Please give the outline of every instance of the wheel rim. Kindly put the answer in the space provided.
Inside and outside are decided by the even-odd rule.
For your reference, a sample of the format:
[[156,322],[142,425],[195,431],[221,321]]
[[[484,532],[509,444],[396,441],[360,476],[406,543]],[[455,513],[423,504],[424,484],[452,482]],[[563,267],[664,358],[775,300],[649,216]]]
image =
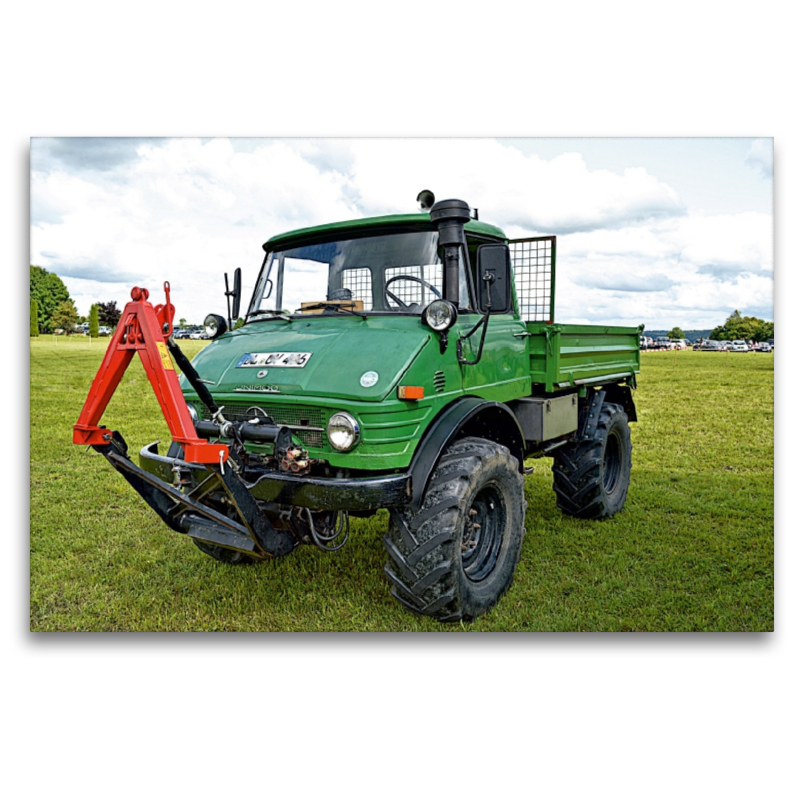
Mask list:
[[605,492],[609,495],[613,493],[616,488],[620,478],[622,461],[621,452],[621,441],[616,433],[612,431],[607,438],[603,463],[603,487]]
[[462,568],[466,577],[473,582],[478,582],[486,578],[496,566],[502,545],[506,521],[506,510],[502,494],[495,485],[491,484],[482,488],[475,496],[466,519],[461,542],[461,554]]

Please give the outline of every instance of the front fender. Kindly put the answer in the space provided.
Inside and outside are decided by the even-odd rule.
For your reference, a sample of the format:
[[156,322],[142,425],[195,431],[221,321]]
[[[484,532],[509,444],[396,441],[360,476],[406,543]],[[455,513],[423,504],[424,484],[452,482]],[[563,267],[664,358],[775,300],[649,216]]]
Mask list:
[[518,461],[520,472],[523,472],[524,452],[524,438],[518,421],[509,407],[505,404],[476,397],[463,397],[444,409],[429,427],[419,444],[408,471],[412,474],[412,491],[411,508],[416,511],[420,509],[432,473],[441,455],[455,439],[465,436],[476,436],[496,442],[507,447]]

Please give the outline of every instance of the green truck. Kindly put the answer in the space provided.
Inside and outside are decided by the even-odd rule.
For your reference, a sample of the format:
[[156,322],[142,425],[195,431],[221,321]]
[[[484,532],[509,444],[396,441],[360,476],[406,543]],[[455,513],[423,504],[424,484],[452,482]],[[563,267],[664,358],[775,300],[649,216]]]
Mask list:
[[[615,515],[625,504],[631,472],[630,422],[637,420],[632,394],[640,367],[640,327],[569,325],[555,322],[556,236],[511,240],[461,200],[438,201],[422,192],[421,212],[328,224],[277,235],[264,244],[265,255],[242,327],[231,329],[241,301],[241,271],[227,290],[228,316],[208,315],[205,328],[213,340],[189,363],[171,337],[171,305],[158,306],[157,342],[167,374],[171,368],[166,349],[181,369],[180,388],[186,405],[172,415],[189,413],[201,449],[178,435],[164,454],[155,442],[143,449],[135,466],[119,433],[97,428],[97,405],[76,424],[75,442],[94,444],[172,529],[188,535],[204,553],[223,562],[241,565],[288,554],[304,542],[332,552],[346,543],[351,519],[389,509],[385,572],[394,598],[410,610],[446,622],[473,619],[489,610],[511,585],[525,531],[525,460],[552,457],[555,501],[564,513],[597,521]],[[116,347],[147,347],[146,325],[123,313]]]

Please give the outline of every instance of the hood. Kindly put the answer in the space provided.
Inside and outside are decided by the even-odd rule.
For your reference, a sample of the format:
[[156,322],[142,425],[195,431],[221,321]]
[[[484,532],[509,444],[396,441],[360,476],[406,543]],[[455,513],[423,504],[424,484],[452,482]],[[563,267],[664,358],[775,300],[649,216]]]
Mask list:
[[[225,393],[320,396],[379,402],[392,391],[402,376],[431,337],[431,333],[418,317],[378,317],[365,319],[353,317],[321,317],[314,318],[298,318],[291,322],[276,320],[251,323],[212,342],[197,355],[192,363],[202,379],[213,383],[208,386],[212,394]],[[181,388],[191,392],[189,384],[181,377]],[[286,365],[292,362],[304,362],[302,366]],[[291,354],[280,359],[273,354]]]

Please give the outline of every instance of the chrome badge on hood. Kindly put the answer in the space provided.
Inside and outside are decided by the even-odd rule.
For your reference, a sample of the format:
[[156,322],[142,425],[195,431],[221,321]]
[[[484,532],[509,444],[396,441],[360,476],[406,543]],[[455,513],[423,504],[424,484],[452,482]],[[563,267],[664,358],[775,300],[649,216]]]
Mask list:
[[304,368],[313,353],[309,352],[276,352],[274,353],[245,353],[236,365],[237,368],[244,367],[283,367]]

